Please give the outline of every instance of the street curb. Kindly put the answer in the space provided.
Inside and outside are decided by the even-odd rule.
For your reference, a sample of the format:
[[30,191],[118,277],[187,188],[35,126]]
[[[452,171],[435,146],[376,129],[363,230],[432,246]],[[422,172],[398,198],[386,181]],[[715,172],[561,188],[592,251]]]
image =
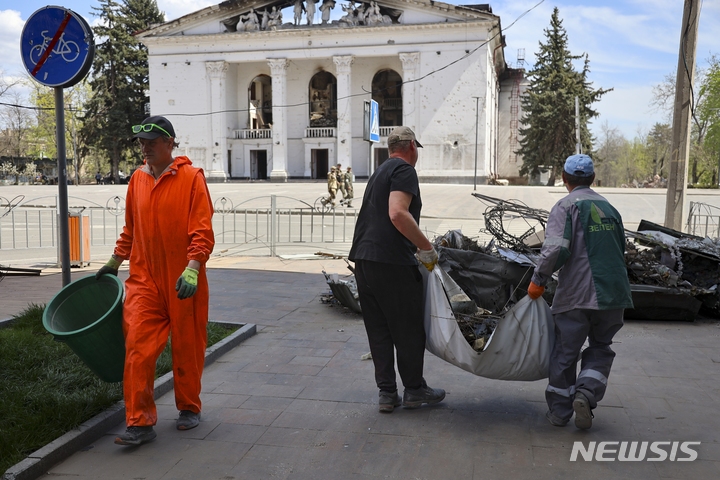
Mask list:
[[[8,469],[2,476],[2,480],[33,480],[47,473],[52,466],[66,459],[89,444],[97,440],[118,424],[125,420],[125,413],[124,402],[121,401],[82,424],[76,429],[64,434],[45,446],[32,453],[26,458]],[[256,324],[244,324],[240,329],[207,349],[205,356],[205,366],[210,365],[226,353],[248,338],[256,334]],[[156,399],[173,389],[173,375],[172,371],[155,380],[154,395]],[[235,326],[240,324],[220,322],[214,322],[222,325]]]

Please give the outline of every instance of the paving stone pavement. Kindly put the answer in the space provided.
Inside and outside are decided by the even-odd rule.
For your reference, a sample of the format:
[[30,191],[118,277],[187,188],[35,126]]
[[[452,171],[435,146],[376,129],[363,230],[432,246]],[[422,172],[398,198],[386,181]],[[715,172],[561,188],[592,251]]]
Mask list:
[[[720,323],[629,322],[618,334],[614,348],[617,354],[606,397],[599,406],[592,430],[580,432],[572,424],[558,429],[545,420],[544,381],[526,383],[484,380],[426,353],[425,376],[430,385],[447,389],[447,398],[438,405],[413,410],[397,409],[390,415],[378,413],[372,363],[360,359],[369,350],[360,314],[320,302],[320,295],[328,291],[321,269],[345,274],[344,261],[334,260],[288,262],[271,258],[235,259],[210,264],[211,320],[257,324],[259,332],[206,369],[203,378],[203,412],[200,427],[183,433],[173,428],[176,412],[172,392],[159,398],[158,439],[135,449],[114,445],[114,436],[125,429],[121,423],[100,439],[50,469],[42,478],[171,480],[178,479],[503,479],[614,478],[651,479],[706,479],[720,477],[720,422],[714,402],[720,400]],[[569,460],[575,441],[588,448],[591,442],[620,442],[624,441],[702,442],[692,447],[698,454],[697,461],[640,461],[634,462]],[[60,274],[37,277],[7,278],[0,285],[0,295],[23,291],[23,300],[44,303],[58,286]],[[610,444],[604,458],[618,458]],[[672,445],[662,447],[670,454]],[[676,458],[687,458],[679,451]]]

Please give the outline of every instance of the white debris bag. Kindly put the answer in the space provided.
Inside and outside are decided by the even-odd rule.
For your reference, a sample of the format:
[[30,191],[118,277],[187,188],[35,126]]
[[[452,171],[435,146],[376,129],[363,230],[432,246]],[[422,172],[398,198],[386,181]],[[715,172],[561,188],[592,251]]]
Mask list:
[[492,379],[522,381],[533,381],[547,378],[550,358],[554,340],[554,323],[549,306],[542,298],[535,301],[526,296],[514,305],[499,321],[487,344],[482,352],[475,351],[464,337],[453,314],[447,294],[460,288],[439,266],[427,275],[424,321],[426,333],[426,347],[429,352],[448,362],[476,375]]

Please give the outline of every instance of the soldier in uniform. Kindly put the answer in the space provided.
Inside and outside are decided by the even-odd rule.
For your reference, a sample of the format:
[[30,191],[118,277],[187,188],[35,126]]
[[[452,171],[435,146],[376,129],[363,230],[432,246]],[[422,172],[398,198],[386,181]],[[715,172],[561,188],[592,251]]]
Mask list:
[[331,167],[330,171],[327,175],[327,185],[329,196],[329,201],[332,207],[335,207],[335,202],[336,194],[338,186],[337,177],[335,167]]
[[347,167],[347,171],[344,175],[345,197],[344,196],[345,202],[345,207],[352,207],[351,203],[354,196],[353,175],[351,167]]
[[346,197],[344,178],[344,174],[340,163],[339,162],[335,168],[335,170],[338,187],[339,192],[342,193],[343,197],[342,203]]

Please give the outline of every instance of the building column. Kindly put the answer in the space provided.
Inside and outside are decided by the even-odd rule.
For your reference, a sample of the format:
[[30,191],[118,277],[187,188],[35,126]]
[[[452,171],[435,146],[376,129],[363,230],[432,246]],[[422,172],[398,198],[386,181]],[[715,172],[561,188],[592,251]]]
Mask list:
[[272,80],[272,111],[273,115],[272,132],[273,139],[272,150],[272,169],[270,175],[270,182],[287,182],[287,150],[288,128],[286,107],[287,103],[287,72],[288,60],[284,58],[279,59],[268,59],[268,64],[271,70]]
[[403,125],[411,128],[417,135],[421,135],[417,130],[418,123],[419,95],[419,82],[411,82],[420,77],[420,52],[413,52],[411,53],[400,53],[399,57],[402,63],[403,73]]
[[222,112],[226,111],[226,77],[228,65],[225,61],[209,61],[205,63],[210,95],[210,112],[217,112],[210,116],[210,128],[211,156],[205,167],[205,174],[208,181],[225,181],[229,175],[229,165],[227,165],[227,128],[226,115]]
[[334,56],[333,61],[336,67],[337,89],[337,163],[341,163],[345,166],[352,165],[352,141],[351,118],[352,109],[351,106],[351,67],[354,56]]

